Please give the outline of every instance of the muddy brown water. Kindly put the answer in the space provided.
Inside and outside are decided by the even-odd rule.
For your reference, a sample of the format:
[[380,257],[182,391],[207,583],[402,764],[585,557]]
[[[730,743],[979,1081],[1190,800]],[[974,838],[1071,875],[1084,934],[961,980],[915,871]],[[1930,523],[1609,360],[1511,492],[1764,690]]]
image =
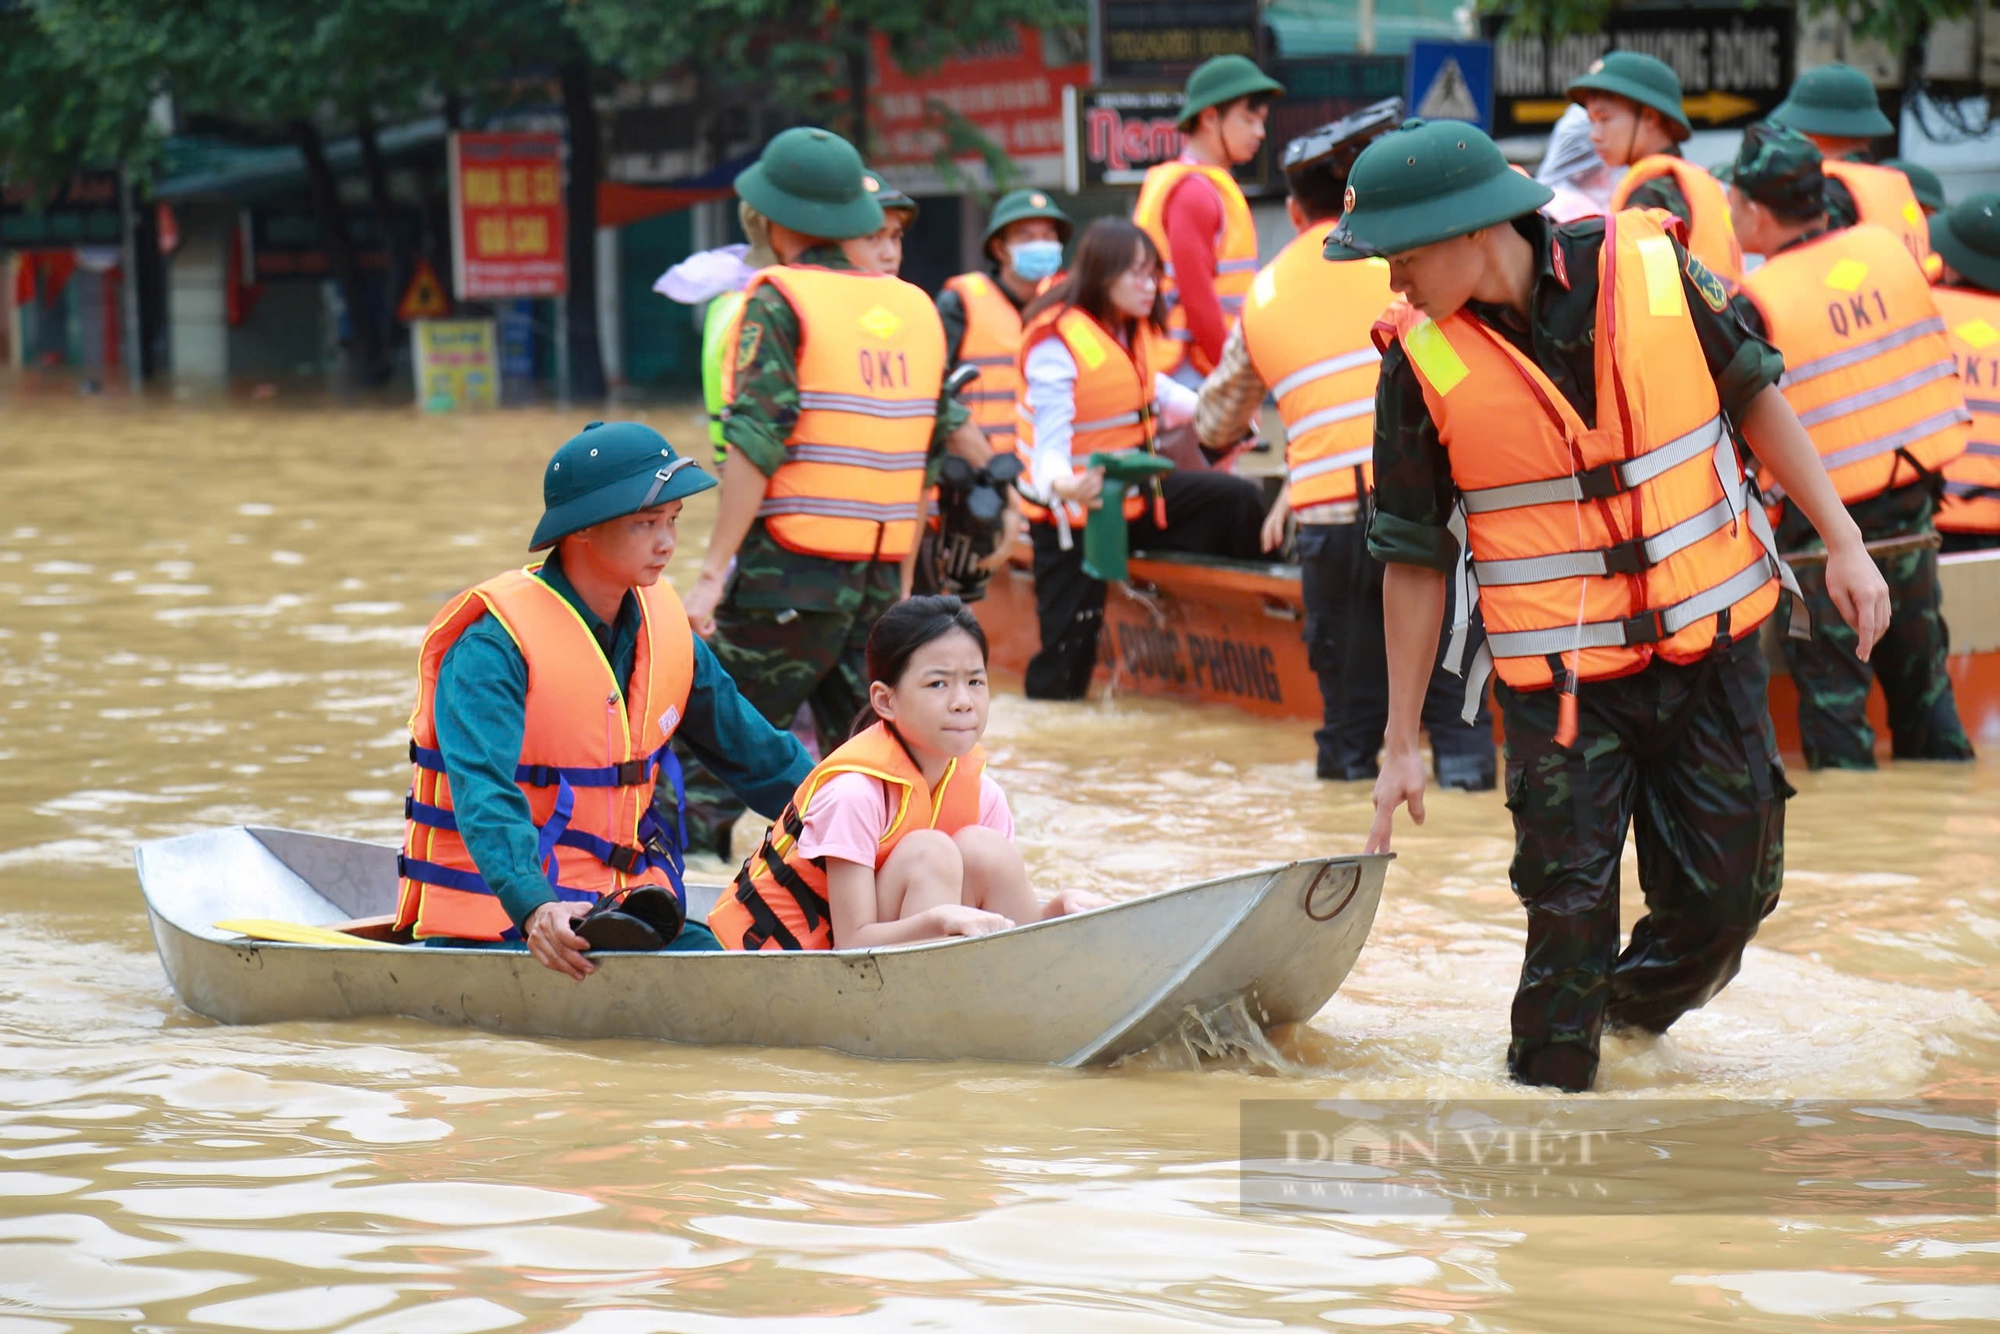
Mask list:
[[[1501,1062],[1522,925],[1507,885],[1508,823],[1496,797],[1432,793],[1428,825],[1404,828],[1373,937],[1346,988],[1310,1025],[1201,1057],[1183,1041],[1109,1071],[873,1062],[816,1052],[528,1041],[396,1021],[222,1028],[182,1007],[155,959],[130,862],[134,842],[227,823],[262,822],[391,842],[398,836],[414,651],[424,622],[451,592],[522,559],[546,453],[587,415],[539,410],[444,420],[393,410],[81,401],[0,391],[0,1330],[728,1331],[743,1330],[1194,1331],[1399,1327],[1465,1330],[1976,1328],[2000,1319],[1995,1218],[1782,1213],[1527,1216],[1463,1203],[1435,1216],[1246,1213],[1238,1207],[1237,1118],[1243,1099],[1506,1098]],[[1786,895],[1727,992],[1654,1044],[1607,1040],[1599,1099],[1996,1098],[2000,1083],[2000,765],[1795,775]],[[1125,895],[1282,858],[1358,848],[1368,823],[1367,789],[1315,782],[1306,731],[1220,712],[1115,700],[1051,707],[1002,692],[988,739],[1035,878]],[[1707,1169],[1700,1138],[1661,1133],[1661,1150],[1698,1194]],[[712,510],[693,505],[672,575],[686,586]],[[699,436],[691,413],[650,414],[684,447]],[[1628,860],[1626,921],[1639,910]]]

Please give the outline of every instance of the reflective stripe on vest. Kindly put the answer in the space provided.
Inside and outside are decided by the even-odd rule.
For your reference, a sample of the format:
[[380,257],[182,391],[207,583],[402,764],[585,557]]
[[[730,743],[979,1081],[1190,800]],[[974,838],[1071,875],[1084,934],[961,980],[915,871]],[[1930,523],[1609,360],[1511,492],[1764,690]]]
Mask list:
[[1964,453],[1944,465],[1946,497],[1935,519],[1939,530],[1964,533],[2000,534],[2000,295],[1965,287],[1934,287],[1933,297],[1945,322],[1972,420],[1972,437]]
[[833,751],[812,770],[736,878],[733,892],[720,897],[706,920],[725,948],[742,950],[825,949],[834,946],[824,859],[802,857],[796,845],[812,802],[828,779],[844,773],[865,773],[885,784],[894,813],[878,841],[874,866],[879,871],[905,836],[918,829],[935,829],[950,836],[978,823],[986,754],[980,746],[950,764],[935,791],[887,725],[878,722]]
[[1890,232],[1921,267],[1930,254],[1928,222],[1905,174],[1892,168],[1840,160],[1829,160],[1822,163],[1823,175],[1841,182],[1854,200],[1858,222],[1879,226]]
[[967,319],[959,353],[959,362],[978,366],[982,373],[970,389],[960,395],[975,422],[998,449],[1010,446],[1016,433],[1016,409],[1021,383],[1015,362],[1023,333],[1020,312],[994,279],[983,273],[963,273],[946,280],[945,289],[958,293]]
[[[1721,612],[1733,639],[1749,634],[1777,604],[1779,567],[1768,527],[1721,422],[1719,399],[1685,302],[1680,264],[1661,225],[1642,210],[1627,210],[1609,219],[1599,259],[1601,290],[1596,321],[1599,426],[1588,428],[1541,369],[1484,324],[1461,312],[1434,324],[1400,301],[1387,318],[1412,361],[1464,503],[1453,523],[1471,557],[1461,570],[1460,622],[1454,625],[1449,659],[1461,657],[1472,604],[1480,605],[1494,670],[1515,689],[1537,689],[1555,683],[1550,655],[1569,655],[1581,681],[1629,674],[1657,656],[1679,664],[1697,660],[1713,648]],[[1483,689],[1483,674],[1473,672],[1472,694]]]
[[1241,328],[1252,363],[1270,389],[1285,425],[1288,498],[1292,509],[1357,499],[1359,487],[1372,486],[1374,399],[1381,357],[1371,338],[1373,326],[1394,299],[1386,262],[1376,259],[1326,263],[1321,252],[1335,221],[1314,223],[1294,238],[1254,280]]
[[1161,292],[1168,311],[1168,341],[1173,349],[1170,358],[1163,358],[1152,369],[1171,375],[1186,358],[1204,375],[1214,368],[1211,360],[1194,342],[1179,297],[1165,225],[1165,208],[1176,187],[1190,176],[1203,175],[1214,187],[1223,205],[1223,226],[1215,241],[1216,267],[1214,286],[1224,315],[1239,315],[1258,267],[1256,229],[1249,205],[1233,176],[1227,170],[1176,159],[1147,169],[1131,220],[1151,237],[1165,266]]
[[1686,249],[1734,290],[1742,283],[1744,269],[1742,250],[1734,232],[1728,198],[1721,184],[1707,172],[1677,156],[1654,153],[1632,165],[1613,192],[1610,206],[1614,212],[1625,209],[1632,193],[1644,183],[1667,175],[1673,178],[1690,212]]
[[[1075,414],[1070,446],[1072,463],[1081,471],[1092,453],[1154,447],[1152,351],[1158,342],[1140,334],[1135,356],[1081,308],[1055,306],[1040,313],[1025,331],[1017,362],[1024,385],[1026,360],[1034,347],[1047,338],[1060,337],[1076,365]],[[1051,511],[1024,488],[1032,474],[1035,428],[1024,399],[1017,417],[1019,425],[1015,448],[1022,465],[1022,511],[1030,521],[1051,522]],[[1126,493],[1123,510],[1127,520],[1140,516],[1145,504],[1144,488],[1132,487]],[[1081,525],[1087,516],[1081,507],[1068,503],[1064,507],[1069,524]]]
[[518,939],[518,933],[462,841],[436,733],[436,690],[443,657],[466,629],[489,613],[508,631],[528,667],[521,756],[515,776],[539,833],[539,859],[556,898],[581,902],[641,884],[670,886],[680,894],[682,837],[660,825],[651,809],[657,771],[679,784],[679,769],[667,746],[685,711],[693,678],[693,638],[679,600],[666,581],[636,591],[642,620],[630,682],[618,683],[592,632],[570,604],[530,571],[515,570],[486,581],[451,600],[430,624],[421,649],[417,703],[410,722],[412,771],[401,857],[397,923],[418,935],[480,940]]
[[[1935,472],[1962,451],[1970,418],[1957,382],[1946,325],[1920,267],[1886,230],[1866,223],[1813,240],[1773,257],[1746,279],[1745,288],[1761,312],[1771,340],[1791,366],[1779,387],[1809,433],[1842,501],[1852,504],[1921,478],[1908,462]],[[1784,495],[1765,470],[1765,495],[1774,502]]]
[[787,458],[769,480],[758,514],[775,540],[789,550],[833,560],[900,560],[915,541],[927,457],[945,372],[943,328],[934,306],[921,290],[892,276],[804,267],[764,269],[755,276],[745,296],[767,283],[781,291],[799,318],[798,378],[800,411],[787,442]]

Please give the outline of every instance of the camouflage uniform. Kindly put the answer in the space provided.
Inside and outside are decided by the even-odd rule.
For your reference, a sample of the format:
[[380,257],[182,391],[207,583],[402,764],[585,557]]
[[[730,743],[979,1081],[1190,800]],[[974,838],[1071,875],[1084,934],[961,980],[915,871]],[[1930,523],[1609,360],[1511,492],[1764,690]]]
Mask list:
[[[901,597],[896,561],[837,561],[790,551],[778,543],[760,519],[753,525],[737,553],[735,568],[717,614],[711,650],[745,697],[773,726],[788,727],[802,702],[811,706],[823,753],[846,738],[849,724],[866,698],[865,643],[875,620]],[[799,414],[797,355],[800,326],[797,314],[778,290],[764,285],[748,298],[738,336],[734,397],[724,411],[724,436],[768,477],[784,462],[788,439]],[[686,754],[689,846],[696,850],[721,850],[744,804]],[[941,461],[944,438],[969,418],[966,408],[942,394],[931,443],[932,469]],[[829,269],[853,271],[838,246],[827,245],[806,251],[796,263]]]
[[[1788,795],[1765,703],[1766,669],[1752,634],[1684,667],[1657,660],[1635,674],[1580,686],[1578,737],[1569,749],[1556,746],[1559,692],[1495,687],[1505,734],[1505,788],[1517,839],[1510,881],[1527,911],[1527,952],[1514,1003],[1508,1068],[1522,1082],[1576,1090],[1590,1087],[1605,1022],[1661,1031],[1717,993],[1736,973],[1744,945],[1776,903],[1782,870],[1783,804]],[[1369,546],[1376,558],[1451,572],[1458,546],[1445,527],[1458,497],[1447,454],[1403,347],[1393,343],[1384,354],[1376,402],[1376,505]],[[1514,222],[1539,254],[1528,323],[1508,308],[1475,302],[1464,308],[1536,361],[1587,423],[1598,417],[1593,345],[1603,220],[1558,226],[1534,214]],[[1688,308],[1724,411],[1734,418],[1782,373],[1782,358],[1741,322],[1742,300],[1731,301],[1714,275],[1676,246]],[[1633,925],[1631,944],[1619,953],[1619,866],[1628,825],[1634,828],[1648,913]]]
[[[1796,572],[1813,621],[1811,640],[1783,639],[1783,651],[1798,694],[1802,744],[1808,768],[1875,769],[1874,732],[1865,715],[1871,683],[1880,680],[1888,707],[1894,757],[1901,759],[1971,760],[1974,752],[1959,720],[1947,668],[1948,632],[1942,616],[1936,549],[1924,548],[1880,556],[1876,562],[1890,588],[1892,611],[1890,627],[1865,664],[1857,657],[1858,637],[1842,618],[1826,591],[1824,562],[1801,563]],[[1787,205],[1810,199],[1821,175],[1819,150],[1797,133],[1767,134],[1758,126],[1745,141],[1752,160],[1738,163],[1733,175],[1738,188],[1768,203]],[[1930,535],[1942,478],[1903,471],[1904,484],[1847,506],[1865,541]],[[1782,550],[1819,549],[1820,541],[1804,515],[1788,499],[1776,529]],[[1839,229],[1830,215],[1826,223],[1807,228],[1780,250],[1779,254]],[[1761,314],[1746,302],[1745,322],[1760,335],[1765,331]],[[1829,203],[1835,180],[1824,178]]]

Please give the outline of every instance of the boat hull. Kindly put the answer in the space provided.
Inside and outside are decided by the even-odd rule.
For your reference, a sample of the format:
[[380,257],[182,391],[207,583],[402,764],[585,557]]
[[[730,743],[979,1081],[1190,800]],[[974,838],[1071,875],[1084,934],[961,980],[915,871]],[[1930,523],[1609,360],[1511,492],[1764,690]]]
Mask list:
[[[141,845],[136,859],[159,954],[171,982],[191,1010],[235,1024],[396,1016],[507,1033],[566,1038],[634,1038],[703,1045],[810,1046],[881,1058],[982,1059],[1078,1066],[1112,1061],[1158,1042],[1186,1018],[1238,1000],[1264,1025],[1310,1019],[1346,980],[1372,925],[1388,857],[1360,856],[1307,861],[1245,873],[979,938],[879,950],[606,955],[580,984],[546,969],[524,953],[421,947],[344,947],[255,941],[212,927],[218,921],[254,916],[324,926],[393,909],[394,849],[283,830],[232,828]],[[717,889],[691,890],[691,910],[703,913]]]
[[[1321,699],[1301,635],[1305,615],[1296,565],[1252,564],[1169,555],[1133,557],[1130,585],[1108,590],[1096,681],[1118,693],[1227,705],[1262,717],[1320,721]],[[1975,745],[2000,746],[2000,551],[1940,557],[1940,579],[1951,640],[1950,672],[1961,717]],[[1039,644],[1031,574],[1025,555],[1018,551],[1011,565],[994,576],[986,598],[974,606],[991,641],[993,666],[1019,676]],[[1798,753],[1797,695],[1774,644],[1770,704],[1782,749]],[[1888,737],[1884,698],[1874,691],[1869,715],[1886,749]]]

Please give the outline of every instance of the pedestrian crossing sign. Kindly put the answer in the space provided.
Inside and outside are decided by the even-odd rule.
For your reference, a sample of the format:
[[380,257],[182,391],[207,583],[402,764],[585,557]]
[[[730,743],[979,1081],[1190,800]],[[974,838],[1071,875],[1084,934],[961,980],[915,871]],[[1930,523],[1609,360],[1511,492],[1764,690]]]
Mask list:
[[1409,78],[1406,101],[1413,115],[1429,120],[1441,119],[1467,121],[1490,132],[1492,124],[1493,90],[1493,47],[1484,41],[1443,41],[1421,40],[1412,43],[1408,66]]

